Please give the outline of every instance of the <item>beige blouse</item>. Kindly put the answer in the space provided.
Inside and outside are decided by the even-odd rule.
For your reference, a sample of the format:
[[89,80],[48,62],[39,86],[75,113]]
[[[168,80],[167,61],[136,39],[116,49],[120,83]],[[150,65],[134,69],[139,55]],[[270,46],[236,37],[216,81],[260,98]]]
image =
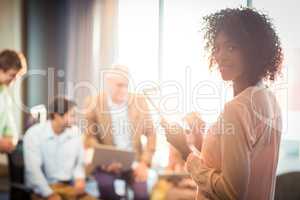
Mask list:
[[274,197],[274,193],[276,170],[278,161],[279,147],[281,135],[281,112],[275,97],[270,90],[262,86],[254,86],[246,89],[225,105],[224,110],[217,122],[209,130],[204,140],[201,154],[197,156],[190,155],[187,162],[187,169],[198,186],[198,199],[214,199],[261,200],[272,200]]

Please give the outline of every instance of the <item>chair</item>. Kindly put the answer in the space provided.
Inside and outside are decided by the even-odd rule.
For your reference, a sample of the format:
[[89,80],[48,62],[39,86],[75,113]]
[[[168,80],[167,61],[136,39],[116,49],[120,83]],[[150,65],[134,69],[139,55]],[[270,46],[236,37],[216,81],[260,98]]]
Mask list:
[[25,186],[24,175],[24,169],[23,148],[23,142],[20,140],[17,145],[15,150],[12,153],[8,154],[9,173],[10,179],[10,187],[9,192],[10,196],[10,200],[15,200],[19,199],[26,200],[30,200],[32,192],[31,189]]
[[282,174],[277,176],[277,178],[275,190],[275,200],[299,200],[300,198],[300,172],[290,172],[288,173]]

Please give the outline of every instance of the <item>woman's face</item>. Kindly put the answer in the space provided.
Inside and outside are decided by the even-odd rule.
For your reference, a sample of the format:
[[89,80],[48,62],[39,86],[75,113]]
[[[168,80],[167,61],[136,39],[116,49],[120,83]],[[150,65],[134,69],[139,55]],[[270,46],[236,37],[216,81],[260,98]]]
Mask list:
[[217,64],[221,74],[223,80],[228,81],[234,81],[242,77],[242,75],[245,69],[245,64],[240,46],[232,41],[229,37],[227,37],[225,33],[221,31],[217,34],[215,42],[214,53],[213,52],[214,59]]

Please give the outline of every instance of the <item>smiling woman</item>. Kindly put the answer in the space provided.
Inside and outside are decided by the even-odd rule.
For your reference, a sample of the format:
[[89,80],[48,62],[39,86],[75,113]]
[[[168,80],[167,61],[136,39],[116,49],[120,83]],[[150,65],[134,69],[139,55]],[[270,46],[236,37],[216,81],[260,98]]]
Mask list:
[[[234,98],[225,105],[224,109],[217,122],[209,128],[206,136],[202,140],[201,154],[192,153],[188,156],[186,166],[192,178],[198,186],[198,199],[245,199],[270,200],[274,198],[275,177],[278,160],[281,131],[281,110],[274,95],[263,82],[262,80],[273,81],[280,72],[283,56],[279,40],[274,29],[267,16],[249,8],[238,8],[234,9],[225,9],[209,15],[204,18],[205,22],[204,34],[206,41],[206,47],[210,53],[210,67],[216,65],[220,70],[223,80],[233,82]],[[172,130],[166,127],[167,137],[171,138]],[[176,143],[169,139],[170,143],[176,147]]]
[[[245,68],[243,74],[238,74],[247,80],[251,85],[255,84],[262,79],[274,81],[276,77],[281,69],[283,58],[283,54],[280,41],[268,16],[254,11],[250,9],[239,10],[225,9],[215,15],[210,15],[204,18],[207,25],[204,29],[205,30],[206,48],[210,53],[210,67],[214,66],[217,62],[225,79],[229,68],[239,68],[245,64]],[[238,63],[230,63],[234,61]]]
[[223,80],[234,80],[241,76],[243,72],[243,65],[245,65],[245,62],[243,58],[241,48],[236,43],[231,41],[226,35],[224,32],[220,32],[218,36],[215,41],[215,45],[213,55],[215,59],[215,60],[218,64],[220,72],[222,76]]

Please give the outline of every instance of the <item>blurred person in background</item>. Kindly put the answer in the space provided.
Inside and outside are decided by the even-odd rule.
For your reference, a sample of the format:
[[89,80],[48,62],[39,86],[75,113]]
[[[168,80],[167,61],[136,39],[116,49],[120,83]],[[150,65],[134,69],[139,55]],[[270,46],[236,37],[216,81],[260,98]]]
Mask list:
[[51,104],[48,111],[49,113],[49,120],[35,125],[28,129],[24,137],[24,156],[25,166],[26,184],[33,189],[34,193],[31,198],[34,200],[73,200],[77,199],[84,200],[92,200],[96,199],[85,192],[86,183],[85,178],[84,148],[80,130],[75,126],[74,126],[76,113],[75,110],[76,103],[61,97],[57,97]]
[[12,99],[9,93],[8,88],[15,79],[19,76],[23,75],[24,71],[26,71],[26,62],[25,58],[22,54],[12,50],[4,50],[0,52],[0,152],[4,153],[8,153],[12,152],[16,145],[18,140],[18,135],[16,126],[16,122],[13,117],[13,110]]
[[[144,96],[128,92],[129,76],[127,67],[120,65],[115,65],[106,73],[105,80],[105,89],[96,96],[88,97],[86,103],[86,117],[88,124],[86,135],[86,143],[88,147],[93,147],[98,144],[113,146],[116,148],[135,152],[135,161],[132,168],[131,180],[129,184],[134,196],[135,200],[149,199],[149,193],[156,179],[155,173],[151,168],[152,158],[155,151],[155,145],[156,141],[155,131],[146,100]],[[99,186],[101,198],[114,200],[122,198],[115,190],[115,185],[119,176],[123,172],[121,163],[114,162],[107,166],[98,166],[94,174]],[[146,138],[145,144],[142,143],[142,135]]]

